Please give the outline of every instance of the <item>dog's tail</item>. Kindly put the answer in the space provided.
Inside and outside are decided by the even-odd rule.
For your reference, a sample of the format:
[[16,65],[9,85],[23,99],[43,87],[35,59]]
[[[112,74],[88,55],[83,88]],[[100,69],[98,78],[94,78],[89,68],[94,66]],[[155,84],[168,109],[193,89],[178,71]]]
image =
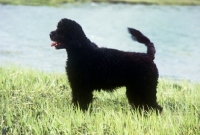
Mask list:
[[132,39],[138,42],[146,45],[147,47],[147,53],[152,59],[153,61],[155,57],[155,53],[156,51],[154,45],[150,40],[139,31],[135,29],[131,28],[128,28],[129,33],[132,35]]

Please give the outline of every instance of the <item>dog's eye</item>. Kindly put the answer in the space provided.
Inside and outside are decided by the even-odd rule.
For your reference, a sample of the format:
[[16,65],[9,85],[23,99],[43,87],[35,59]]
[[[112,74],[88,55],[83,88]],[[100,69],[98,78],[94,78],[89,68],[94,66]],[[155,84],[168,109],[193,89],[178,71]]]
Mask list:
[[58,22],[57,28],[59,29],[62,28],[62,24],[61,26]]
[[64,26],[60,26],[58,25],[57,29],[60,30],[62,30],[66,28]]
[[56,30],[58,34],[60,34],[64,33],[63,29],[58,28],[57,30]]
[[66,26],[62,25],[61,21],[59,24],[58,22],[57,28],[62,29],[66,28],[64,27]]

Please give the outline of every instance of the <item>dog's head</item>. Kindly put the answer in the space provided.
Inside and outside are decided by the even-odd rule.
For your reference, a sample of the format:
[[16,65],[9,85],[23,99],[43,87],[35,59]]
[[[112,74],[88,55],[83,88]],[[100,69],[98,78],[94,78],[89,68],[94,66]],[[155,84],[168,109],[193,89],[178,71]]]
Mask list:
[[50,37],[53,42],[51,45],[51,46],[55,46],[56,49],[66,49],[68,44],[70,44],[70,42],[72,42],[78,39],[84,35],[85,35],[82,30],[81,26],[79,24],[72,20],[64,18],[59,21],[57,25],[57,29],[51,32],[50,33]]

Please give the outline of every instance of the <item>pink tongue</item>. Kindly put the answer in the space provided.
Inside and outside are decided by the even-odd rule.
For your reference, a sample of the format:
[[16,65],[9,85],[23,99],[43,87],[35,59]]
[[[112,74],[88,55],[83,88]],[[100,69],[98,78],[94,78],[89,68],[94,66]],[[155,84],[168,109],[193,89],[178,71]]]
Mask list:
[[57,43],[55,42],[54,41],[51,45],[51,47],[56,46]]

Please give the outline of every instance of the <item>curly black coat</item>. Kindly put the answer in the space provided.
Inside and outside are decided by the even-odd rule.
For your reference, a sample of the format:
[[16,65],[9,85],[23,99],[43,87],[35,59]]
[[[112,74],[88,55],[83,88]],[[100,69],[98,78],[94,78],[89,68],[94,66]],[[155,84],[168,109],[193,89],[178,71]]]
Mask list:
[[66,49],[68,56],[66,70],[72,91],[72,95],[73,97],[72,102],[75,106],[79,105],[82,110],[87,110],[90,103],[92,102],[93,96],[92,92],[95,90],[99,90],[112,91],[119,87],[126,86],[126,94],[130,104],[135,108],[143,109],[147,111],[150,109],[154,109],[159,112],[162,112],[162,107],[158,105],[156,97],[156,91],[158,80],[158,71],[156,66],[153,60],[154,60],[155,49],[153,43],[139,31],[132,28],[128,28],[129,32],[134,40],[144,44],[147,46],[147,53],[126,52],[114,49],[106,48],[101,48],[87,38],[79,24],[72,20],[63,18],[58,24],[56,30],[51,32],[50,35],[51,40],[55,42],[50,46],[55,46],[56,49]]

